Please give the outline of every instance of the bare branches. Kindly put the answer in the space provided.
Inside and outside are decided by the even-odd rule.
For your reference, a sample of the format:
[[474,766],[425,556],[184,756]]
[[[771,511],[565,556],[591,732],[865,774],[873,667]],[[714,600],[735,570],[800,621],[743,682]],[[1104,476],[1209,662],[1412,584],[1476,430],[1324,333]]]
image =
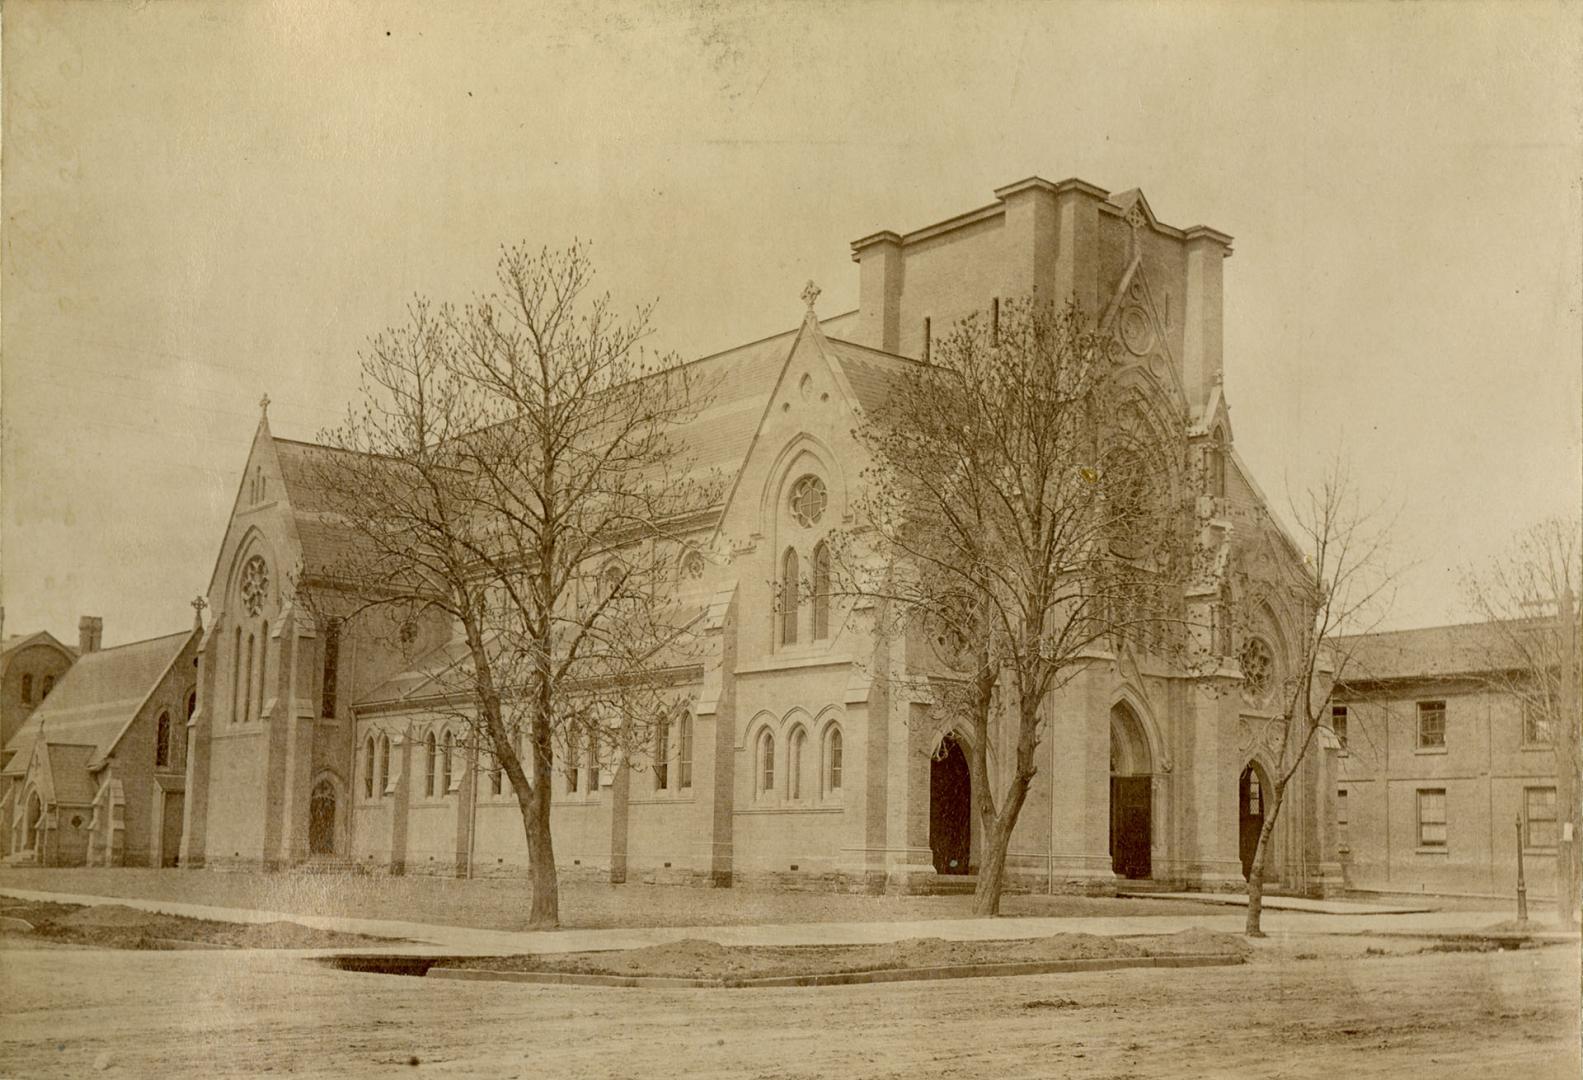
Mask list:
[[[494,288],[457,307],[415,299],[404,324],[374,336],[363,356],[363,396],[340,427],[325,433],[326,448],[308,448],[317,511],[333,554],[305,580],[322,607],[365,618],[384,611],[409,662],[419,664],[426,708],[466,726],[471,747],[505,772],[521,806],[535,880],[534,921],[553,925],[558,907],[548,817],[556,749],[600,747],[600,765],[642,755],[654,726],[680,705],[680,689],[697,663],[694,633],[700,617],[673,595],[688,532],[718,500],[721,485],[687,458],[679,433],[706,401],[711,388],[673,357],[646,355],[652,305],[623,318],[593,286],[594,271],[585,249],[577,244],[563,251],[502,249]],[[422,638],[403,629],[426,617],[439,630]]]
[[[858,510],[861,528],[835,539],[840,589],[875,603],[889,632],[932,641],[941,663],[926,679],[932,698],[973,732],[969,763],[989,851],[980,871],[979,910],[995,911],[1003,879],[1005,845],[1034,774],[1046,697],[1121,633],[1138,649],[1167,651],[1183,638],[1182,587],[1195,553],[1187,488],[1179,466],[1183,421],[1167,420],[1139,384],[1126,381],[1105,336],[1091,330],[1080,311],[1021,300],[1002,304],[997,334],[983,319],[968,318],[933,351],[932,363],[909,370],[857,434],[872,456]],[[1004,791],[991,791],[989,767],[998,715],[1014,713],[1016,751]]]

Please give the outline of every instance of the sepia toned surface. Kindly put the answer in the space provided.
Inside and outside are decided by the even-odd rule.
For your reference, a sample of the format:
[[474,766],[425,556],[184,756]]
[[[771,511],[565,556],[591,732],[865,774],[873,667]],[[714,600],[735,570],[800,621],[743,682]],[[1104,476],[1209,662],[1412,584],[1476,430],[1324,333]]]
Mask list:
[[[1311,567],[1283,538],[1338,455],[1363,502],[1390,507],[1396,602],[1370,630],[1473,617],[1457,579],[1522,523],[1579,513],[1579,37],[1572,6],[723,5],[18,4],[3,13],[5,239],[0,260],[0,594],[8,621],[0,682],[0,918],[8,889],[71,895],[126,931],[70,947],[10,922],[0,927],[0,1075],[372,1074],[417,1067],[470,1075],[1184,1075],[1577,1074],[1577,934],[1525,938],[1554,917],[1556,869],[1575,818],[1548,742],[1475,665],[1446,693],[1446,656],[1394,657],[1392,704],[1415,728],[1356,712],[1351,737],[1326,716],[1270,845],[1275,890],[1341,899],[1296,916],[1275,897],[1249,964],[1225,969],[1097,972],[854,988],[681,993],[475,984],[329,970],[304,957],[147,944],[117,900],[208,904],[207,919],[391,920],[392,951],[458,949],[531,924],[521,815],[460,721],[416,692],[455,667],[447,619],[340,634],[293,585],[299,569],[344,553],[309,447],[359,403],[358,359],[415,295],[459,301],[486,287],[501,244],[557,248],[581,237],[620,308],[659,299],[648,344],[726,377],[687,439],[735,478],[703,563],[673,554],[708,644],[676,728],[552,774],[562,924],[591,950],[688,937],[767,946],[957,934],[972,941],[1067,932],[1124,935],[1241,929],[1241,910],[1115,892],[1244,888],[1271,803],[1278,687],[1300,663],[1304,600],[1269,603],[1273,566]],[[1207,671],[1108,645],[1051,699],[1026,814],[1012,821],[1006,919],[966,919],[986,843],[969,805],[964,725],[872,676],[881,650],[828,601],[830,531],[862,518],[860,425],[918,361],[938,360],[952,322],[1039,290],[1081,300],[1179,422],[1168,456],[1190,461],[1215,578],[1185,601],[1214,661]],[[941,637],[895,648],[907,672],[953,666]],[[1004,787],[1015,742],[1000,730],[984,771]],[[1541,919],[1512,923],[1514,887],[1529,890]],[[1230,680],[1202,696],[1176,692],[1197,677]],[[1377,906],[1407,891],[1416,915]]]

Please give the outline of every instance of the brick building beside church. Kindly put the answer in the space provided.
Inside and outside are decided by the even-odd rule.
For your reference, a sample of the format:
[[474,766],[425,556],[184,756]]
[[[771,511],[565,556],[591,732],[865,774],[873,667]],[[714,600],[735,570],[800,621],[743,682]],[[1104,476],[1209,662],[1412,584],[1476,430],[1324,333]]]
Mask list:
[[[1085,182],[1032,179],[998,189],[991,204],[920,230],[876,233],[851,244],[859,275],[859,308],[821,320],[810,307],[800,327],[696,361],[719,385],[687,435],[698,464],[727,474],[726,498],[699,519],[676,595],[705,611],[705,655],[687,675],[688,703],[650,759],[612,765],[557,763],[552,821],[557,858],[566,871],[630,879],[729,882],[769,880],[832,888],[921,889],[974,869],[978,849],[963,751],[966,729],[871,673],[938,669],[928,643],[877,638],[862,613],[839,606],[778,613],[772,585],[786,559],[817,560],[825,534],[850,520],[864,461],[853,427],[959,318],[1021,295],[1074,299],[1117,339],[1122,376],[1144,390],[1204,483],[1201,526],[1217,570],[1186,597],[1202,623],[1227,594],[1253,600],[1277,563],[1297,556],[1262,511],[1263,497],[1236,452],[1222,376],[1222,267],[1232,240],[1215,229],[1162,224],[1138,190],[1114,195]],[[441,673],[460,659],[447,625],[423,628],[424,654],[410,660],[355,623],[318,626],[288,585],[327,570],[346,538],[308,482],[319,447],[273,436],[266,417],[258,426],[207,594],[213,617],[200,646],[197,707],[189,723],[183,861],[192,866],[285,866],[318,859],[388,872],[520,872],[527,858],[518,809],[437,704]],[[1240,888],[1268,782],[1269,672],[1280,672],[1305,615],[1264,603],[1240,639],[1219,641],[1219,669],[1210,679],[1125,647],[1095,654],[1081,673],[1051,697],[1040,770],[1010,846],[1010,875],[1033,888],[1107,890],[1130,878],[1199,889]],[[1340,882],[1335,859],[1333,749],[1311,756],[1277,830],[1273,875],[1289,888],[1320,891]],[[1239,662],[1258,655],[1261,679],[1246,678]]]

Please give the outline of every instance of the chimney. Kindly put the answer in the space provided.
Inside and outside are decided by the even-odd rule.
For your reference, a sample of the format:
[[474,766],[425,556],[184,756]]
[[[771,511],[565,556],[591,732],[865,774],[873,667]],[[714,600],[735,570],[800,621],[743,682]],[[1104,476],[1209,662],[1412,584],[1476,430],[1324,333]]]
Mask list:
[[95,616],[82,616],[79,621],[79,644],[78,651],[81,656],[100,650],[102,640],[103,618]]

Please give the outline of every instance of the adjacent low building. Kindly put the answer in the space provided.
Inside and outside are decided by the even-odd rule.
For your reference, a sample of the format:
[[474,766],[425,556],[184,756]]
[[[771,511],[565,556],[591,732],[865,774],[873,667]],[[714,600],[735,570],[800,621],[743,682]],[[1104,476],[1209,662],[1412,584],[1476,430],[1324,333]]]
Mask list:
[[202,628],[100,650],[99,623],[94,619],[93,634],[84,639],[82,653],[6,743],[0,777],[0,850],[7,862],[55,866],[174,865],[179,851],[185,786],[185,723],[195,707],[195,661]]
[[1549,727],[1502,687],[1510,676],[1498,630],[1489,624],[1465,624],[1357,636],[1339,643],[1351,656],[1345,680],[1336,690],[1332,722],[1344,746],[1338,760],[1336,831],[1345,881],[1351,889],[1498,896],[1515,895],[1520,842],[1529,896],[1554,895],[1558,826],[1555,746]]

